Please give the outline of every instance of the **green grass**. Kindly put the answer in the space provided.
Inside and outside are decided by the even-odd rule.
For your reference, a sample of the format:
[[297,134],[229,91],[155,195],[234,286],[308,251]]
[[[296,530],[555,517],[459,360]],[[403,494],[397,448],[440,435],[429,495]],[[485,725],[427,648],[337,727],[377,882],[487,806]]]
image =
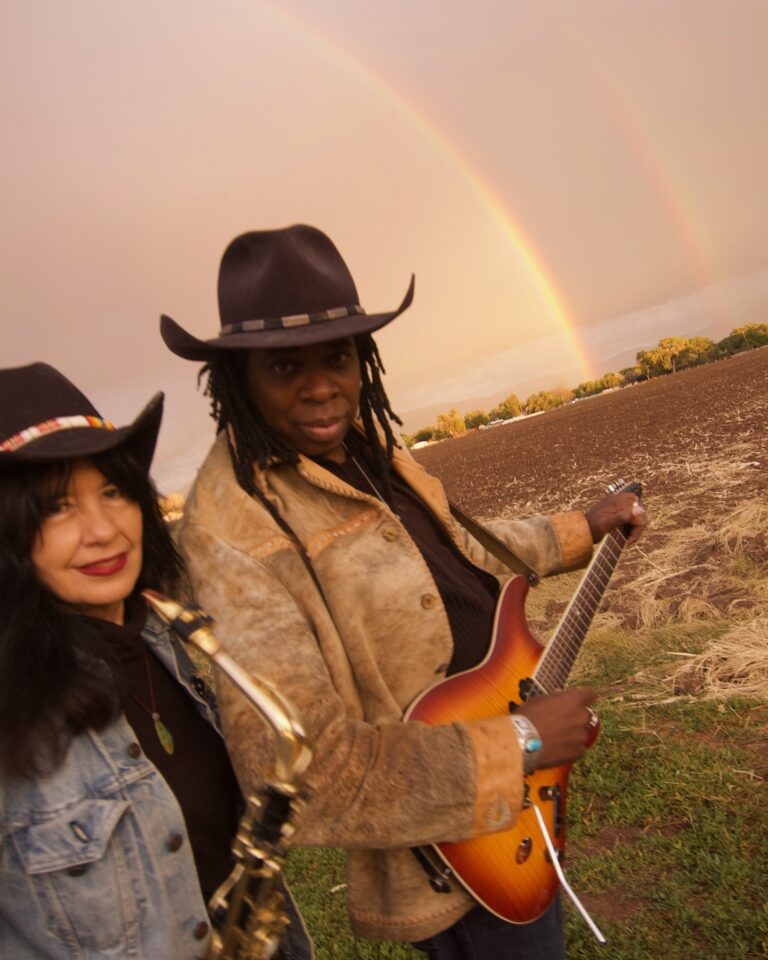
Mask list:
[[727,628],[727,624],[698,621],[650,630],[644,633],[641,642],[638,633],[597,625],[585,643],[572,677],[573,684],[593,685],[610,696],[609,686],[616,685],[630,693],[638,682],[646,685],[650,681],[658,681],[680,663],[677,654],[692,654],[700,652],[708,642],[723,634]]
[[[574,768],[570,780],[567,872],[571,883],[606,936],[607,946],[599,945],[574,909],[566,905],[566,936],[570,960],[640,960],[706,958],[710,960],[756,960],[768,957],[768,703],[743,700],[720,701],[680,699],[666,703],[659,680],[677,665],[669,651],[694,652],[726,627],[720,623],[700,623],[632,634],[610,629],[595,631],[580,662],[579,682],[599,683],[605,695],[600,705],[601,734],[589,754]],[[352,934],[346,917],[343,854],[334,850],[296,850],[291,854],[288,872],[316,945],[318,959],[387,958],[402,960],[425,956],[405,945],[363,941]]]
[[348,960],[352,958],[363,960],[424,960],[425,955],[407,945],[367,940],[355,936],[351,931],[345,905],[345,864],[343,851],[330,849],[297,849],[291,852],[286,873],[293,893],[298,902],[314,943],[317,960]]
[[[679,957],[754,958],[768,956],[768,820],[765,807],[766,758],[764,737],[768,706],[733,701],[726,704],[681,702],[642,711],[641,715],[621,703],[602,709],[603,730],[599,742],[571,777],[571,870],[576,889],[590,894],[595,913],[609,941],[613,958]],[[567,930],[570,956],[582,959],[603,955],[580,921],[569,915]],[[762,734],[754,728],[755,713],[761,714]]]

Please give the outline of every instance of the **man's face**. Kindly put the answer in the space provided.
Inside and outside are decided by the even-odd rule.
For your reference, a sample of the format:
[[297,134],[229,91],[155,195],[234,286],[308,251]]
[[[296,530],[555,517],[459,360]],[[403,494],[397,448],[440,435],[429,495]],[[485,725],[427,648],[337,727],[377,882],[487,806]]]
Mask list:
[[312,457],[320,456],[343,462],[346,458],[343,442],[349,428],[358,411],[361,384],[358,354],[352,337],[339,340],[293,348],[255,349],[249,352],[247,364],[247,383],[250,396],[266,423],[300,453]]

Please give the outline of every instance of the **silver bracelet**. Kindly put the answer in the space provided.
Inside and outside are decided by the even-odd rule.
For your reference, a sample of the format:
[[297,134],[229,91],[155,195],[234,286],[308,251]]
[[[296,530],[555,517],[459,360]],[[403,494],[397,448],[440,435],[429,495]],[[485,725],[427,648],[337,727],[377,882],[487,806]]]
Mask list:
[[525,776],[536,770],[537,755],[543,747],[543,743],[534,724],[525,716],[516,713],[509,716],[516,733],[518,741],[523,757],[523,770]]

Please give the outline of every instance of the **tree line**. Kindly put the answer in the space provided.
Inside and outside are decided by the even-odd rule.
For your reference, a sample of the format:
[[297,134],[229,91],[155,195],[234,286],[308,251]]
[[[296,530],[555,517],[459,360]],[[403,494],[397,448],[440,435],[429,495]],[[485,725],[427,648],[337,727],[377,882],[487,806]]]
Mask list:
[[699,336],[690,338],[676,337],[662,338],[655,347],[637,352],[635,364],[616,373],[607,373],[599,379],[583,382],[573,389],[559,388],[537,391],[521,403],[515,393],[511,393],[489,411],[473,410],[461,415],[454,409],[438,416],[435,425],[421,428],[411,435],[403,435],[409,447],[417,443],[449,438],[486,425],[552,409],[573,401],[596,395],[610,389],[614,389],[724,358],[746,350],[768,345],[768,324],[750,324],[732,330],[730,334],[718,342]]

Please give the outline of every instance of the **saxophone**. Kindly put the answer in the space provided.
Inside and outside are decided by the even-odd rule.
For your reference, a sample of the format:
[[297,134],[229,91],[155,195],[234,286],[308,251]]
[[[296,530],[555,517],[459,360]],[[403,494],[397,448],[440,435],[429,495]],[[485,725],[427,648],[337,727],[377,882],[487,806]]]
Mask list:
[[300,801],[300,778],[313,757],[302,724],[292,707],[273,686],[242,669],[222,648],[211,628],[212,618],[200,610],[188,608],[153,591],[145,590],[142,596],[175,633],[207,654],[251,702],[271,728],[275,736],[276,750],[274,777],[246,798],[246,807],[232,846],[235,865],[230,875],[214,894],[208,905],[213,931],[207,960],[268,960],[276,954],[283,932],[289,922],[281,876],[286,856],[286,843],[294,831],[290,820]]

